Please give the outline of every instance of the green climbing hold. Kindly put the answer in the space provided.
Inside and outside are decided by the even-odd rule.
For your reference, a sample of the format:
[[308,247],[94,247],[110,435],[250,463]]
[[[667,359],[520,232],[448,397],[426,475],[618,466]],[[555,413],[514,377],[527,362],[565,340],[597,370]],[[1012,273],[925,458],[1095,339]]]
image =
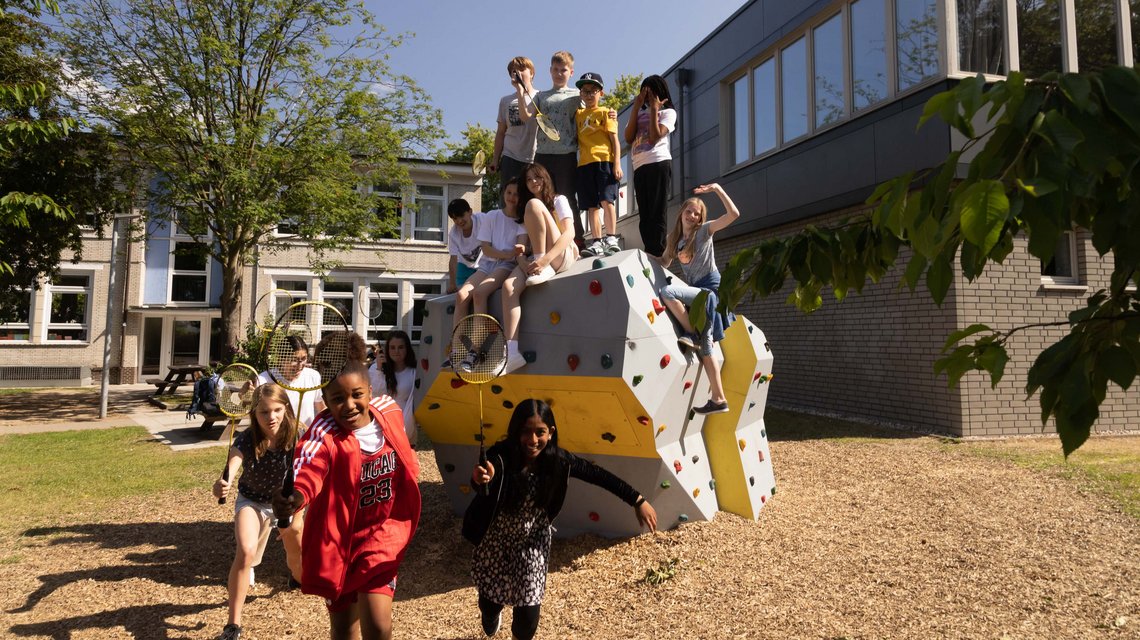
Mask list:
[[640,384],[644,378],[644,376],[642,375],[634,375],[632,385],[636,386]]
[[605,264],[603,260],[597,257],[592,263],[592,269],[599,269],[605,267]]
[[690,410],[688,414],[688,420],[690,420],[690,421],[694,418],[695,414],[695,410],[691,409]]
[[651,277],[650,276],[650,271],[652,271],[648,268],[644,268],[643,271],[643,275],[647,278]]
[[678,520],[681,522],[687,522],[689,519],[688,515],[683,513],[678,516]]
[[774,485],[771,490],[771,494],[774,495],[776,494],[776,488]]
[[710,479],[709,484],[708,482],[710,490],[715,490],[716,484],[716,483],[715,479]]
[[662,489],[667,489],[671,487],[671,482],[667,480],[663,480],[660,485]]
[[433,342],[433,337],[430,335],[428,335],[423,337],[423,342],[427,344],[432,344]]
[[533,364],[536,360],[537,356],[535,351],[524,351],[523,354],[525,361],[529,364]]
[[633,287],[635,283],[634,277],[631,274],[626,276],[626,280],[629,287]]
[[497,394],[501,393],[504,389],[499,385],[492,385],[491,389],[492,393]]
[[609,354],[603,354],[601,357],[601,366],[605,369],[610,369],[613,365],[613,357]]

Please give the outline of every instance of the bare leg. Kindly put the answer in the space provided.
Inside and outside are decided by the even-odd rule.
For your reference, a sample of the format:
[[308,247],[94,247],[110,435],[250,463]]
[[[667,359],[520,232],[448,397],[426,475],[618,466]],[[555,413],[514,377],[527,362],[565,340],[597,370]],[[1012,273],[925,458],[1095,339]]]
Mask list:
[[524,222],[534,255],[544,255],[553,244],[550,238],[550,231],[553,221],[553,217],[542,202],[536,198],[532,198],[526,205],[524,213]]
[[243,508],[237,514],[234,525],[236,545],[235,556],[228,575],[229,611],[228,623],[240,625],[242,611],[249,586],[249,573],[257,553],[261,523],[253,509]]
[[605,223],[606,233],[610,235],[617,235],[617,221],[616,208],[613,202],[603,201],[602,206],[605,216]]
[[468,310],[470,306],[473,292],[477,286],[490,276],[481,271],[476,271],[460,288],[456,294],[455,311],[453,317],[453,332],[458,325],[460,320],[468,314]]
[[346,611],[335,612],[329,611],[330,627],[330,636],[331,640],[360,640],[360,623],[358,615],[358,605],[352,605]]
[[293,579],[300,583],[302,574],[301,561],[301,541],[303,533],[304,522],[302,512],[297,512],[294,516],[289,528],[282,530],[278,529],[285,551],[287,564]]
[[504,337],[508,341],[517,339],[518,328],[521,320],[521,295],[526,286],[526,275],[521,267],[516,267],[504,281],[502,288],[502,298]]
[[392,597],[386,594],[376,593],[359,594],[358,603],[361,635],[363,640],[392,640]]
[[602,238],[602,217],[600,208],[591,208],[588,212],[590,224],[590,231],[594,239],[598,239]]
[[474,313],[479,314],[487,314],[487,300],[496,290],[500,288],[501,284],[510,272],[506,269],[496,269],[494,273],[484,279],[474,288],[472,296],[473,301]]
[[695,332],[689,320],[687,308],[680,300],[668,298],[664,298],[663,302],[666,307],[682,327],[685,332],[690,333],[695,333]]
[[723,389],[721,375],[719,366],[715,359],[711,356],[701,356],[700,359],[709,381],[710,389],[710,399],[716,403],[724,403],[726,400]]

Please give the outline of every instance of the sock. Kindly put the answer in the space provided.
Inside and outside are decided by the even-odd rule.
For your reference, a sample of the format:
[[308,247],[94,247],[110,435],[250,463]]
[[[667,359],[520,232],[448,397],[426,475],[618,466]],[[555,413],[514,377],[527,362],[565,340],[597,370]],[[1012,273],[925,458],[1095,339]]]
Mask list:
[[517,340],[507,340],[507,352],[509,357],[519,354],[518,342]]
[[532,262],[537,261],[542,258],[545,254],[546,253],[534,253],[532,257]]

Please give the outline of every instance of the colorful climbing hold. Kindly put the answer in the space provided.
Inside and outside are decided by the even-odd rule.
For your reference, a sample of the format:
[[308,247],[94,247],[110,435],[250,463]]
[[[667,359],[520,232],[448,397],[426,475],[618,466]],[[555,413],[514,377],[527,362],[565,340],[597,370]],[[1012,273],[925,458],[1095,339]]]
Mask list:
[[762,451],[758,451],[759,460],[760,462],[764,462],[765,460],[763,451],[761,450]]
[[455,465],[450,463],[444,465],[444,467],[445,471],[449,473],[454,471],[455,469]]
[[461,379],[457,378],[453,378],[450,382],[451,387],[454,389],[458,389],[467,384],[466,382]]
[[748,410],[750,410],[754,408],[756,404],[755,402],[750,402],[748,408]]
[[658,428],[655,435],[659,435],[666,430],[666,425],[662,424]]
[[749,334],[753,333],[754,326],[750,324],[748,324],[747,326]]
[[429,345],[433,343],[433,336],[429,335],[425,335],[422,339],[425,344],[429,344]]
[[500,394],[503,390],[503,388],[499,385],[491,385],[491,390],[493,394]]
[[738,444],[742,452],[746,447],[746,441],[743,439],[739,439]]
[[770,345],[767,341],[766,343],[765,341],[764,346],[766,352],[771,352]]
[[656,297],[651,300],[655,313],[659,315],[665,311],[665,307]]
[[763,376],[762,372],[756,372],[758,373],[754,374],[753,381],[757,381]]
[[601,282],[595,279],[589,283],[589,289],[590,293],[596,296],[602,294],[602,287]]
[[687,515],[687,514],[681,513],[683,514],[679,514],[678,519],[681,522],[686,522],[690,519]]
[[594,512],[589,512],[588,516],[591,521],[596,522],[600,520],[600,517],[598,513]]
[[656,317],[656,313],[652,312],[654,311],[649,311],[646,316],[650,324],[651,324],[655,323]]
[[755,478],[754,476],[750,476],[749,479],[750,486],[754,486],[755,484]]
[[700,489],[698,488],[694,488],[692,494],[694,498],[698,497],[700,493]]
[[687,392],[693,385],[694,384],[690,381],[686,381],[684,384],[683,391]]
[[424,358],[422,359],[421,360],[421,366],[425,371],[429,369],[429,363],[428,359]]
[[575,354],[570,354],[567,358],[567,363],[571,371],[575,371],[578,366],[580,361],[578,356]]
[[649,417],[645,416],[639,416],[637,419],[638,422],[643,425],[649,425],[650,421]]
[[663,369],[667,367],[670,364],[671,358],[669,354],[665,354],[660,361],[660,367]]
[[601,356],[601,366],[605,369],[611,369],[614,363],[611,355],[607,353]]
[[700,458],[699,457],[698,455],[693,455],[691,459],[694,464],[698,463]]
[[652,271],[648,268],[644,268],[642,271],[643,275],[647,278],[651,277],[650,276],[650,271]]
[[682,464],[679,460],[675,460],[673,465],[675,470],[677,473],[681,472],[682,468]]
[[528,364],[532,364],[536,361],[537,357],[536,352],[531,350],[523,351],[524,358]]
[[453,305],[448,305],[446,308],[446,313],[449,315],[453,314],[455,310],[455,306]]
[[513,402],[512,402],[508,400],[504,400],[502,404],[503,407],[507,409],[511,409],[514,407]]
[[560,322],[560,314],[556,311],[552,311],[549,315],[551,324],[556,325]]
[[591,268],[596,270],[597,269],[602,269],[605,265],[604,261],[600,258],[596,258],[592,263]]
[[645,376],[641,375],[635,375],[632,380],[633,387],[634,386],[636,386],[641,383]]
[[773,486],[771,490],[771,494],[774,495],[776,494],[776,490],[777,491],[775,486]]
[[469,494],[471,490],[470,486],[466,484],[463,484],[459,486],[460,491],[465,495]]
[[660,483],[661,488],[663,489],[667,489],[671,487],[671,483],[669,480],[665,480]]
[[616,440],[616,436],[608,432],[606,432],[601,435],[602,439],[608,442],[612,443]]
[[762,494],[760,497],[762,504],[765,504],[767,496]]
[[439,403],[431,403],[428,408],[430,410],[435,410],[441,407]]
[[714,490],[715,491],[716,484],[715,477],[714,479],[710,479],[709,484],[708,482],[710,490]]
[[628,275],[627,274],[626,279],[628,286],[632,288],[634,286],[635,282],[634,278],[632,275]]
[[766,431],[765,429],[761,429],[760,434],[762,438],[766,438]]
[[421,388],[420,387],[421,379],[417,378],[415,381],[414,387],[417,389]]

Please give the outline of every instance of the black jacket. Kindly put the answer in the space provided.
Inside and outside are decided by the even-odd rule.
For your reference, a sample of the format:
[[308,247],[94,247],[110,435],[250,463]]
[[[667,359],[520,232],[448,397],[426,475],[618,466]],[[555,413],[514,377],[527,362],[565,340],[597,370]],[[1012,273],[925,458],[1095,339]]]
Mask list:
[[[560,448],[556,461],[556,482],[552,496],[545,506],[549,520],[553,523],[562,508],[567,490],[569,478],[575,478],[603,488],[631,506],[635,504],[640,494],[630,485],[610,472],[591,462]],[[465,512],[462,533],[467,540],[477,545],[485,534],[504,496],[512,473],[506,469],[507,445],[500,441],[487,451],[488,459],[494,467],[495,473],[486,496],[477,493]]]

